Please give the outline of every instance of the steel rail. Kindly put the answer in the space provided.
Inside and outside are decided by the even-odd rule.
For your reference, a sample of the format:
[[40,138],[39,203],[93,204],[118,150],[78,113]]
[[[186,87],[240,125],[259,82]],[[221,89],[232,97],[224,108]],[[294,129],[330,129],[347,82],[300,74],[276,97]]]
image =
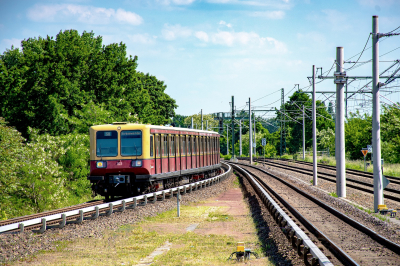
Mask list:
[[[346,173],[352,174],[356,174],[361,176],[373,179],[373,174],[369,172],[362,171],[353,169],[346,169]],[[295,160],[291,159],[283,159],[265,158],[271,160],[276,160],[287,161],[305,165],[312,166],[312,163],[308,162]],[[400,177],[389,176],[385,175],[385,177],[393,183],[395,184],[399,184],[400,186]],[[332,166],[324,164],[318,163],[318,167],[328,169],[333,171],[337,171],[336,170],[335,166]],[[262,159],[257,159],[260,160]]]
[[374,231],[360,223],[354,220],[332,207],[324,203],[303,191],[295,186],[284,180],[264,170],[257,167],[245,164],[237,163],[238,164],[253,168],[266,174],[278,180],[303,196],[307,198],[320,206],[329,212],[336,216],[356,229],[364,233],[382,245],[386,247],[396,253],[400,255],[400,245],[395,243],[380,235]]
[[[302,256],[305,264],[308,265],[315,265],[334,266],[330,261],[325,255],[299,227],[281,208],[263,187],[244,169],[237,165],[239,163],[231,163],[233,167],[244,175],[248,179],[250,183],[257,192],[265,205],[269,210],[274,218],[281,227],[285,227],[284,233],[292,240],[292,244],[296,246],[298,254]],[[308,260],[308,254],[312,254],[311,263]]]
[[[58,228],[62,228],[67,224],[67,220],[72,217],[77,217],[76,221],[70,222],[69,223],[81,223],[85,220],[90,219],[95,219],[99,217],[101,212],[105,212],[105,216],[109,216],[114,212],[120,212],[126,209],[133,209],[139,206],[147,205],[149,198],[152,198],[151,204],[157,202],[157,196],[162,195],[162,200],[165,200],[166,193],[170,193],[170,198],[173,198],[174,192],[186,194],[189,191],[195,190],[207,187],[225,180],[231,173],[233,169],[229,165],[222,163],[224,167],[227,171],[217,176],[204,180],[160,191],[138,196],[92,206],[73,210],[61,213],[54,214],[5,225],[0,227],[0,234],[3,233],[19,230],[20,232],[24,231],[25,227],[40,227],[39,233],[43,233],[47,228],[47,222],[52,222],[59,221]],[[91,213],[93,214],[89,217],[85,217],[83,215]],[[115,210],[113,209],[119,206],[123,206]],[[143,201],[143,203],[139,203],[139,201]]]
[[[296,167],[292,166],[288,166],[277,163],[276,162],[266,161],[265,164],[267,164],[284,169],[291,171],[296,171],[296,172],[308,175],[312,175],[313,170],[309,169],[300,169]],[[329,177],[336,177],[335,175],[327,173],[318,173],[318,178],[320,178],[331,182],[336,183],[336,180]],[[352,184],[346,183],[346,186],[372,194],[374,193],[373,189],[369,189],[360,187]],[[373,184],[372,184],[346,177],[346,181],[354,182],[355,183],[373,188]],[[400,197],[393,196],[386,193],[383,194],[385,198],[400,202]],[[388,188],[385,188],[385,192],[389,192],[394,193],[400,195],[400,190]]]

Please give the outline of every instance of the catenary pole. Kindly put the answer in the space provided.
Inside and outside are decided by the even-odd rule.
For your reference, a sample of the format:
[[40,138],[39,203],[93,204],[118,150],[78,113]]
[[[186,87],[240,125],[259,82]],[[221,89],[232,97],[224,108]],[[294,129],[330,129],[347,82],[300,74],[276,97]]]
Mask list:
[[241,158],[242,155],[242,130],[241,119],[239,122],[239,135],[240,139],[239,150],[239,154]]
[[337,193],[338,197],[346,197],[346,184],[345,161],[345,144],[344,125],[345,111],[344,92],[345,82],[343,66],[344,56],[344,52],[343,47],[337,47],[336,52],[336,74],[335,72],[336,80],[335,79],[336,87],[336,111],[335,128],[336,134],[335,138],[337,138],[336,146],[335,148],[337,156],[336,161],[336,179]]
[[227,126],[227,155],[229,155],[229,135],[228,137],[229,133],[228,135],[229,131],[228,124]]
[[232,157],[235,157],[235,149],[234,151],[235,142],[234,125],[235,116],[234,109],[234,96],[232,96],[232,118],[231,116],[232,120],[231,122],[232,132]]
[[256,146],[254,144],[256,144],[256,126],[255,117],[255,113],[253,113],[253,120],[254,124],[253,122],[254,132],[253,131],[254,138],[253,143],[254,143],[253,146],[253,154],[256,155]]
[[193,117],[191,117],[191,129],[195,128],[194,127],[193,121]]
[[305,160],[305,116],[304,109],[304,105],[302,106],[303,108],[303,160]]
[[313,82],[312,83],[313,87],[312,102],[312,118],[313,116],[312,122],[313,142],[313,186],[317,186],[317,144],[316,139],[317,141],[316,130],[316,97],[315,78],[315,65],[313,65],[312,70],[313,71],[312,78]]
[[372,65],[373,87],[373,112],[372,135],[373,157],[373,166],[374,188],[374,209],[376,213],[378,210],[378,205],[384,204],[383,193],[382,179],[381,164],[381,154],[380,131],[380,115],[379,82],[379,31],[378,16],[373,16],[372,31]]
[[249,150],[250,164],[254,163],[253,162],[252,145],[252,127],[251,110],[251,98],[249,98],[249,103],[248,101],[249,105]]
[[203,130],[203,112],[201,108],[201,130]]

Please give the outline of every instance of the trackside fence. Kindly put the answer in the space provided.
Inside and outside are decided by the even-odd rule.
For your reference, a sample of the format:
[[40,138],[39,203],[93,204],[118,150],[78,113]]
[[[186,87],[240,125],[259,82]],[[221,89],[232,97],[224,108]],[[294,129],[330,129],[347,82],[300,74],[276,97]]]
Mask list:
[[[167,198],[171,198],[179,193],[184,195],[193,191],[208,187],[221,182],[230,176],[232,172],[232,166],[222,163],[222,166],[225,170],[225,172],[217,176],[204,180],[169,189],[116,201],[101,204],[47,216],[10,224],[6,225],[0,227],[0,234],[18,230],[22,233],[27,226],[31,227],[33,226],[40,227],[38,232],[42,233],[49,228],[63,228],[66,224],[75,223],[81,223],[85,220],[91,220],[96,219],[100,216],[110,216],[115,212],[122,212],[128,209],[134,209],[138,206],[143,206],[150,203],[155,203],[159,198],[163,201]],[[53,222],[56,221],[60,221],[58,225],[52,226],[47,226],[48,222]],[[71,220],[71,218],[76,218],[76,220]]]

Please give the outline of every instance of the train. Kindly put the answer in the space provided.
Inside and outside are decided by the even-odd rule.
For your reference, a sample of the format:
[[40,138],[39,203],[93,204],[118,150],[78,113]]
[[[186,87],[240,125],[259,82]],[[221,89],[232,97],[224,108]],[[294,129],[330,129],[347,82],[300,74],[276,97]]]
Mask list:
[[91,126],[89,130],[90,136],[90,172],[88,177],[94,194],[102,195],[107,200],[117,197],[126,197],[149,193],[212,177],[221,174],[219,133],[211,131],[165,126],[148,125],[124,122],[115,122],[111,124]]

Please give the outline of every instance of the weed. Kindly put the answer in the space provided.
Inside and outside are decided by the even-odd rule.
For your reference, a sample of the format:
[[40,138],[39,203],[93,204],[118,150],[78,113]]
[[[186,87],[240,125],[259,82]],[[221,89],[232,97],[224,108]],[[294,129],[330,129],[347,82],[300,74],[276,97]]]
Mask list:
[[328,194],[333,197],[338,198],[338,196],[336,192],[332,192]]

